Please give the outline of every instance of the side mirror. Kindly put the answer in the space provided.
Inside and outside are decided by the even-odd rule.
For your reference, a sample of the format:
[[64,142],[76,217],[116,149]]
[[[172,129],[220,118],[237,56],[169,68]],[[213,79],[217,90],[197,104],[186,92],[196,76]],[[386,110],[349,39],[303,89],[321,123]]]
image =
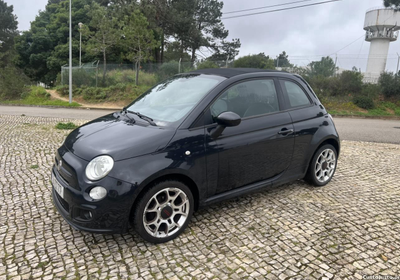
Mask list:
[[218,125],[216,129],[211,133],[211,137],[214,139],[218,138],[222,133],[225,128],[228,127],[238,126],[241,122],[241,117],[237,114],[233,112],[229,111],[228,112],[224,112],[219,115],[216,120],[216,121]]
[[239,125],[241,122],[241,117],[237,114],[233,112],[229,111],[228,112],[224,112],[219,115],[216,120],[219,125],[227,127],[230,127]]

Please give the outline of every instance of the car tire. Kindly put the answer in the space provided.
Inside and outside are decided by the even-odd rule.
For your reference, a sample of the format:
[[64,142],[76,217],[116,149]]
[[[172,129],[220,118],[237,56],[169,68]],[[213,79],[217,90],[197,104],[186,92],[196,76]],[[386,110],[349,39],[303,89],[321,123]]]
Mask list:
[[334,175],[337,165],[337,153],[336,148],[329,144],[325,144],[318,149],[315,153],[311,161],[306,175],[304,179],[309,183],[313,185],[321,187],[329,183]]
[[171,240],[175,238],[185,230],[192,216],[194,209],[194,200],[192,192],[183,182],[168,180],[153,185],[136,203],[133,218],[133,223],[135,231],[145,240],[152,243],[163,243]]

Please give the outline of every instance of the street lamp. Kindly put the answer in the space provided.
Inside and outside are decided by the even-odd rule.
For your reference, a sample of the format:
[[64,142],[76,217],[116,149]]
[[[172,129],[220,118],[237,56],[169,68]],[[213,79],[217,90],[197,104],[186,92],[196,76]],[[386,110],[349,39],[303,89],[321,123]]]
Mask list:
[[80,40],[80,46],[79,61],[79,65],[81,68],[82,64],[81,62],[82,52],[82,35],[81,31],[83,26],[83,23],[80,22],[78,25],[79,26]]
[[69,102],[71,105],[72,101],[72,0],[70,0],[69,7]]

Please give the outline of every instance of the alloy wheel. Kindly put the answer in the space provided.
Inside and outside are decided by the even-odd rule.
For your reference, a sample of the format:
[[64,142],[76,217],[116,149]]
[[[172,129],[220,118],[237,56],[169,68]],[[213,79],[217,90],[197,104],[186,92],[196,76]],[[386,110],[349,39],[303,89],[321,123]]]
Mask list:
[[315,176],[319,182],[323,183],[329,180],[332,176],[335,170],[336,164],[336,157],[334,151],[330,149],[325,149],[319,155],[315,164]]
[[178,188],[166,188],[159,191],[151,197],[145,207],[143,214],[143,225],[148,234],[157,238],[163,238],[168,237],[176,233],[185,223],[189,215],[190,207],[190,202],[185,192]]

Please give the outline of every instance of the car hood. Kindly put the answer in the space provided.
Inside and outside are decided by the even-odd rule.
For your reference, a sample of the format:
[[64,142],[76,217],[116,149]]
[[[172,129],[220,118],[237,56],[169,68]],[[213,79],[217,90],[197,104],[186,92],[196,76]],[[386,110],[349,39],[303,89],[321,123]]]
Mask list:
[[133,122],[125,117],[121,117],[116,113],[107,115],[94,120],[76,129],[68,135],[64,144],[68,149],[77,156],[85,160],[89,161],[100,155],[110,155],[116,161],[134,157],[154,152],[165,147],[175,133],[175,129],[152,126],[142,121]]

